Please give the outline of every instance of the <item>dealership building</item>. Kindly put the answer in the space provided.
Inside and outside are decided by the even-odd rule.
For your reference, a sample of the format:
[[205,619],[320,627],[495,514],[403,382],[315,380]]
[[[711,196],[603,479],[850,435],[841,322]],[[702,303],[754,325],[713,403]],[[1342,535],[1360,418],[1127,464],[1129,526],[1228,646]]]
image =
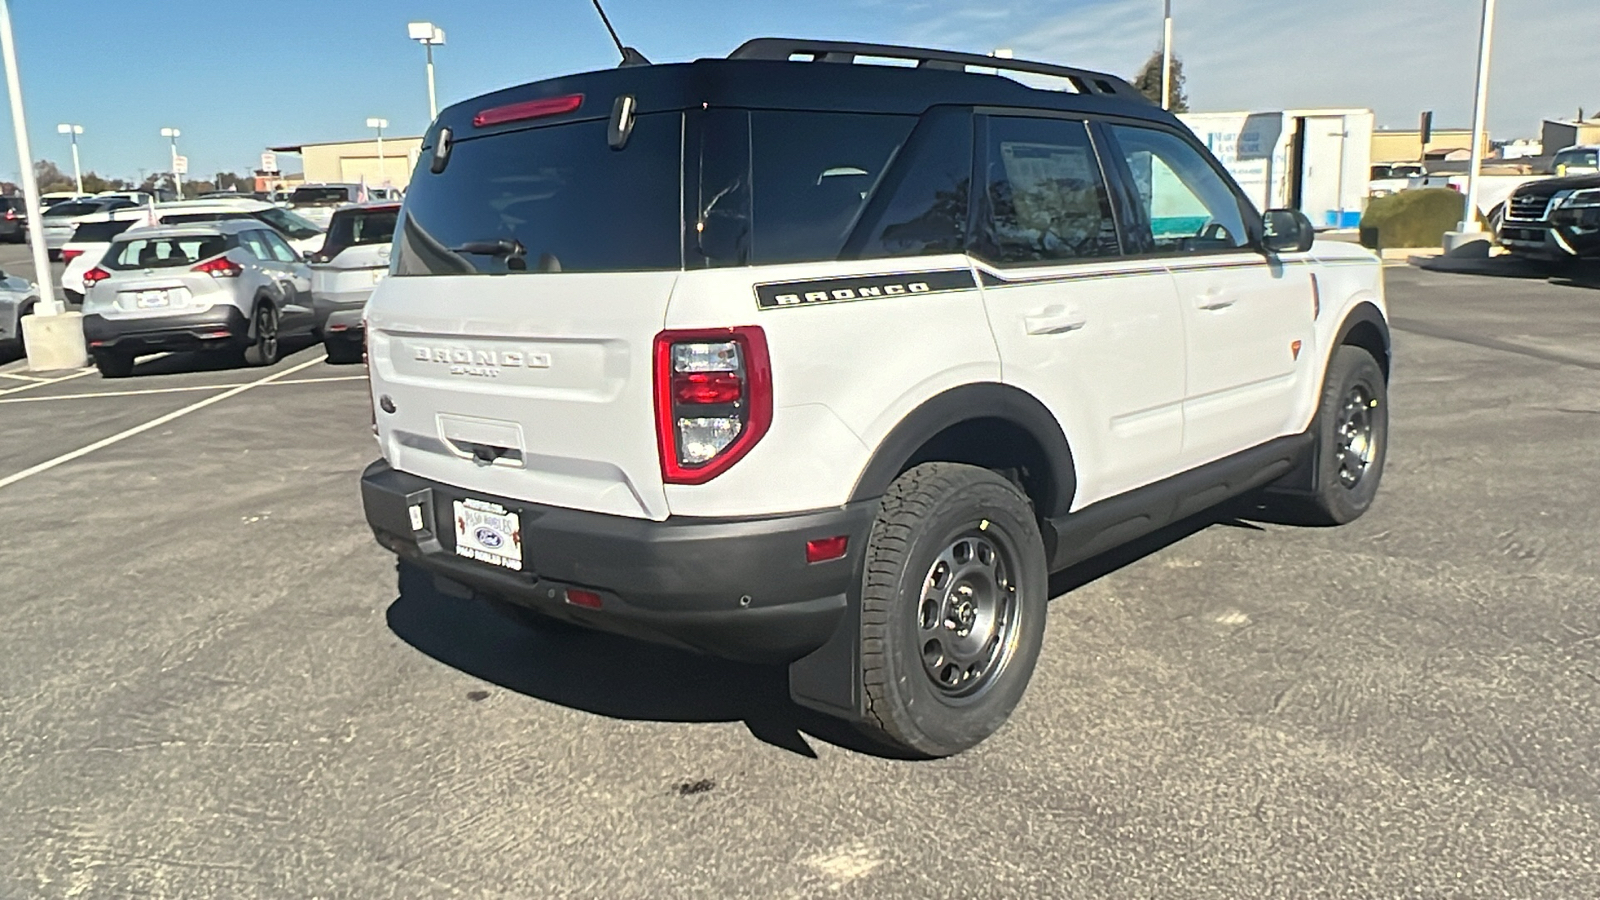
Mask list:
[[[381,145],[375,140],[310,143],[270,147],[271,152],[279,155],[278,168],[280,172],[292,171],[295,166],[280,157],[287,154],[298,155],[302,163],[300,176],[282,176],[278,180],[288,186],[300,181],[307,183],[357,183],[363,180],[370,186],[406,187],[420,151],[422,137],[386,137]],[[271,181],[270,173],[258,173],[258,180],[264,175]]]

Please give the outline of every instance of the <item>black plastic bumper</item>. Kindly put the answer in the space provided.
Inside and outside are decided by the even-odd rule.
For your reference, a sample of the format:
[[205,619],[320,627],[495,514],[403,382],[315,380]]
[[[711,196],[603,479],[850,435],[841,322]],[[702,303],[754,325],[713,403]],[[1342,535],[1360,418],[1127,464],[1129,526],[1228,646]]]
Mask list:
[[195,350],[235,346],[248,338],[249,322],[241,310],[231,305],[218,305],[197,313],[130,319],[109,319],[97,314],[85,315],[83,321],[85,338],[91,350],[137,353],[151,353],[170,350]]
[[[687,648],[730,659],[754,662],[790,662],[829,643],[845,615],[859,559],[876,511],[876,500],[820,511],[757,519],[670,518],[659,522],[540,505],[468,492],[396,471],[380,460],[368,467],[361,480],[367,521],[382,545],[449,582],[588,627]],[[454,551],[453,501],[471,496],[520,513],[524,571],[517,572],[458,556]],[[806,541],[848,535],[848,553],[842,558],[816,563],[806,562]],[[590,591],[602,597],[598,610],[567,602],[568,586]],[[411,508],[419,507],[423,528],[414,530]]]

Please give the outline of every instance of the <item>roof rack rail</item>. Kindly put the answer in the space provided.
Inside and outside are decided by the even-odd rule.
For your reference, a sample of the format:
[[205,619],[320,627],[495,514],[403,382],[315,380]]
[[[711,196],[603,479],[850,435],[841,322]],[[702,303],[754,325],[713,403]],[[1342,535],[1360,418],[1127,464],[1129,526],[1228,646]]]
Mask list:
[[1114,75],[1059,65],[958,52],[882,44],[778,38],[755,38],[744,43],[729,55],[729,59],[792,61],[798,57],[813,62],[853,63],[858,56],[912,61],[919,68],[965,71],[968,66],[1045,75],[1066,79],[1082,94],[1111,96],[1126,100],[1149,103],[1148,99],[1124,80]]

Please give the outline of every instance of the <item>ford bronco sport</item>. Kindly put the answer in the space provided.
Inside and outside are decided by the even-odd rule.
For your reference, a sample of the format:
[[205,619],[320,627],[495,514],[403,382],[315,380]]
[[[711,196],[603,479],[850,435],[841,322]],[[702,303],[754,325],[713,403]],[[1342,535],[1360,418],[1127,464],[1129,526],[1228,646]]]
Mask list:
[[618,68],[514,87],[449,107],[430,128],[396,230],[392,268],[369,302],[367,336],[380,460],[363,474],[365,513],[380,543],[433,575],[444,592],[734,659],[786,663],[795,701],[854,722],[906,754],[956,754],[996,731],[1022,695],[1042,646],[1050,574],[1243,493],[1267,488],[1307,523],[1347,523],[1370,507],[1384,464],[1390,355],[1379,262],[1353,243],[1314,244],[1310,223],[1297,211],[1258,212],[1190,131],[1116,77],[1072,68],[904,47],[761,38],[723,59]]

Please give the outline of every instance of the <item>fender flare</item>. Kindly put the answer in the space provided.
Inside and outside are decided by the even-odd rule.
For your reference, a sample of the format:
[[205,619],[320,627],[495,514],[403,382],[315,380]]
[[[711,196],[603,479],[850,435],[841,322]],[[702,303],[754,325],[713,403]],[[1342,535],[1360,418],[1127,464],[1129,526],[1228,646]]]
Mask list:
[[930,397],[900,421],[880,443],[858,479],[849,501],[853,502],[880,498],[922,445],[950,427],[971,420],[1000,419],[1026,431],[1039,444],[1050,469],[1052,496],[1039,512],[1045,518],[1063,515],[1069,510],[1076,490],[1075,465],[1071,449],[1057,419],[1036,397],[1016,387],[991,381],[961,385]]
[[1389,375],[1392,359],[1392,347],[1390,330],[1387,320],[1374,303],[1369,300],[1362,300],[1349,310],[1341,323],[1329,348],[1328,360],[1336,348],[1346,343],[1351,332],[1358,326],[1364,324],[1371,325],[1381,337],[1383,358],[1378,361],[1383,369],[1386,379]]

